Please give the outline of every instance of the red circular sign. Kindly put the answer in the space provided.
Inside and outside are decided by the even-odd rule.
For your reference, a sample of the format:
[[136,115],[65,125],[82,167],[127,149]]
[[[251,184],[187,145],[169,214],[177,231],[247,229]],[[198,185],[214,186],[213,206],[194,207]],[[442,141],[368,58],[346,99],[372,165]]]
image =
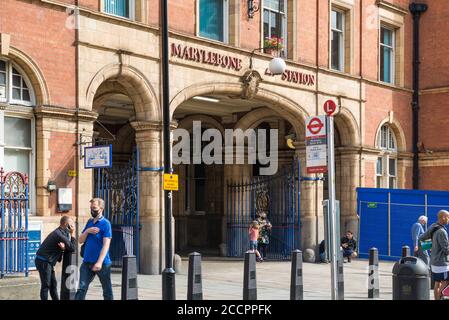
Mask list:
[[337,107],[336,103],[332,100],[327,100],[324,105],[324,109],[325,113],[329,116],[333,114],[336,111]]
[[307,127],[309,131],[313,134],[317,134],[320,132],[324,125],[319,118],[314,118],[312,119],[311,119]]

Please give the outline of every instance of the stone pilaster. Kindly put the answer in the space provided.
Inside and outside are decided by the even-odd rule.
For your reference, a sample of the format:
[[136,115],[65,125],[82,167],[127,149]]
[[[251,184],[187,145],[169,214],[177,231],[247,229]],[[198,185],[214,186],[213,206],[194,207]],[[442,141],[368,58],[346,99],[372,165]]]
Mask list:
[[140,167],[143,171],[139,172],[140,184],[140,223],[142,227],[140,234],[140,272],[143,274],[149,274],[153,275],[161,273],[163,268],[163,254],[164,250],[163,231],[163,201],[164,195],[162,185],[162,178],[163,172],[159,171],[144,171],[151,169],[161,168],[163,164],[161,154],[162,147],[161,138],[162,138],[161,125],[159,122],[149,122],[132,122],[131,124],[136,132],[136,143],[140,153]]
[[[322,202],[323,198],[323,181],[302,181],[300,189],[301,193],[300,199],[301,201],[300,210],[301,232],[301,244],[302,250],[312,249],[315,253],[315,258],[318,258],[318,245],[321,240],[324,239],[324,223]],[[314,177],[317,175],[308,175],[306,169],[306,156],[305,147],[298,144],[296,144],[297,149],[296,153],[298,158],[300,159],[301,169],[301,177]]]
[[342,234],[347,230],[351,230],[354,234],[358,234],[357,202],[357,197],[356,188],[359,187],[360,176],[360,162],[358,153],[350,152],[352,153],[343,153],[339,155],[339,175],[338,194],[340,202],[340,231]]

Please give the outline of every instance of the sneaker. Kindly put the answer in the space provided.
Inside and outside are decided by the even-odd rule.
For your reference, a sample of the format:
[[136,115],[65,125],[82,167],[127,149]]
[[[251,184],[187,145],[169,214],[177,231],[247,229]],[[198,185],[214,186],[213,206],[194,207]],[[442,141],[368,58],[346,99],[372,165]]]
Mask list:
[[348,263],[351,263],[351,257],[348,257]]

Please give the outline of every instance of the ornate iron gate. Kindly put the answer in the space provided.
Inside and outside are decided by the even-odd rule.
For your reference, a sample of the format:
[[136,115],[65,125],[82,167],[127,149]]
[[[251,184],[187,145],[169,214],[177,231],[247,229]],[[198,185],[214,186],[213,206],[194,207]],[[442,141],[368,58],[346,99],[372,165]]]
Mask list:
[[290,259],[292,250],[300,248],[300,217],[299,164],[295,161],[292,165],[281,169],[278,174],[273,176],[255,177],[248,181],[241,181],[237,183],[228,183],[227,188],[227,257],[242,257],[249,248],[248,229],[251,222],[256,219],[259,212],[266,212],[268,220],[272,223],[272,230],[269,237],[270,241],[267,247],[267,255],[269,259],[278,260]]
[[6,274],[23,273],[28,277],[29,267],[28,236],[29,193],[28,184],[28,180],[27,176],[17,172],[13,172],[5,173],[0,167],[0,190],[1,194],[0,203],[1,218],[0,237],[0,277],[3,278]]
[[99,169],[95,169],[95,195],[105,200],[105,207],[104,216],[111,222],[112,228],[112,238],[110,250],[110,255],[113,267],[122,267],[122,258],[126,255],[136,255],[139,267],[139,232],[140,228],[139,219],[139,154],[136,149],[131,158],[127,164],[115,165],[111,168]]

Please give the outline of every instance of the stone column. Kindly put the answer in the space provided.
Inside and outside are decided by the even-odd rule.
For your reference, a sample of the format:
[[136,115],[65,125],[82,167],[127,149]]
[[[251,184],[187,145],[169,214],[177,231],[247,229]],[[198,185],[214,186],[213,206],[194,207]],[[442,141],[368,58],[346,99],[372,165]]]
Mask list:
[[[140,233],[140,273],[153,275],[160,274],[163,268],[164,247],[163,228],[163,200],[164,194],[162,188],[163,171],[141,171],[139,174],[140,182],[139,186],[140,190],[140,223],[142,227]],[[139,165],[142,170],[153,168],[154,169],[163,167],[161,152],[162,152],[162,127],[160,122],[152,121],[138,121],[130,123],[136,131],[136,143],[140,153],[140,161]]]
[[356,235],[358,235],[357,199],[356,187],[359,187],[359,180],[360,168],[359,155],[353,152],[345,153],[344,150],[340,156],[340,178],[340,183],[339,187],[340,201],[340,231],[342,234],[347,230],[351,230]]
[[[318,246],[320,241],[324,239],[324,222],[322,202],[323,198],[323,181],[302,181],[300,189],[301,193],[300,199],[301,201],[300,210],[301,232],[301,246],[304,253],[304,260],[308,262],[314,262],[318,257]],[[301,177],[315,177],[318,175],[307,174],[306,167],[306,151],[303,143],[295,143],[297,157],[299,157],[301,165]],[[311,250],[315,253],[313,254],[309,251]]]
[[51,216],[51,211],[49,205],[49,200],[50,192],[43,186],[46,186],[51,177],[51,174],[48,166],[50,159],[49,143],[51,136],[51,132],[45,129],[44,118],[38,115],[35,122],[36,130],[36,172],[35,176],[36,182],[36,186],[40,186],[36,190],[36,211],[39,216]]

